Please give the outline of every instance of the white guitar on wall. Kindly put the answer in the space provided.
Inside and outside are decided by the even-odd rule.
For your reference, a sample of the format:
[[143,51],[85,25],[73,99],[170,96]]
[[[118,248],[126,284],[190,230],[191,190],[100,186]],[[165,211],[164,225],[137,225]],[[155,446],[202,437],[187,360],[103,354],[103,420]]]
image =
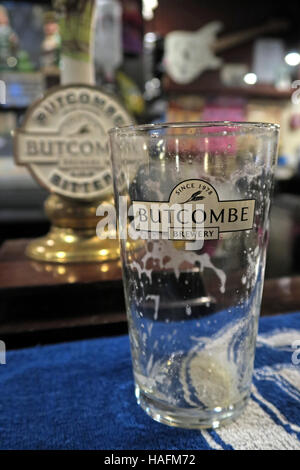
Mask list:
[[217,35],[223,27],[222,23],[217,21],[211,22],[198,30],[193,32],[185,31],[173,31],[166,35],[165,40],[165,44],[164,65],[167,73],[173,81],[179,84],[188,84],[200,76],[203,71],[210,69],[216,69],[220,67],[222,63],[222,59],[215,54],[250,40],[261,34],[276,32],[287,29],[288,23],[283,20],[271,20],[265,24],[246,30],[237,32],[217,39]]

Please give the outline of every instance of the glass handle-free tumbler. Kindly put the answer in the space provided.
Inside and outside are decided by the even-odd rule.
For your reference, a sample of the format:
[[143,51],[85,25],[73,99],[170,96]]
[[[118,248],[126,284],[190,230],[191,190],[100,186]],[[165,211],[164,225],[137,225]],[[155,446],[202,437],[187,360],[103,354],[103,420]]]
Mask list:
[[263,284],[271,191],[276,160],[279,128],[275,124],[220,122],[202,122],[136,126],[110,130],[116,204],[118,215],[124,285],[137,401],[144,410],[155,419],[166,424],[190,428],[216,427],[240,414],[246,405],[250,393],[258,322]]

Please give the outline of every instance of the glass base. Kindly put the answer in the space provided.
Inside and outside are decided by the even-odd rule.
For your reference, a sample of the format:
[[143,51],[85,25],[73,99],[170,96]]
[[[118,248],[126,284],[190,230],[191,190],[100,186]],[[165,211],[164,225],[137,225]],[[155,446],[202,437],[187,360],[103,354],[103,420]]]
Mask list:
[[152,397],[147,396],[140,387],[136,383],[135,392],[137,402],[146,413],[154,419],[154,420],[170,426],[192,429],[218,428],[223,425],[227,424],[238,418],[244,410],[247,404],[249,396],[248,395],[244,397],[240,401],[225,408],[217,407],[215,409],[207,411],[194,409],[185,410],[171,406],[166,406]]

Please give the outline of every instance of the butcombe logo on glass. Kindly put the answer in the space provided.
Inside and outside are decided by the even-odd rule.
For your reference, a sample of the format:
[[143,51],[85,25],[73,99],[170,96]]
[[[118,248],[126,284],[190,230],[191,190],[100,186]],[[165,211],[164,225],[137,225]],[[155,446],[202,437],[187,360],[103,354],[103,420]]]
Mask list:
[[134,227],[136,231],[156,233],[163,238],[172,239],[186,239],[193,240],[197,239],[212,240],[219,239],[221,233],[239,231],[252,229],[253,225],[255,205],[255,199],[243,200],[220,200],[217,191],[212,185],[205,181],[197,179],[191,179],[179,183],[172,191],[168,201],[164,202],[157,202],[133,201],[133,211]]
[[25,117],[23,127],[16,132],[15,147],[14,152],[17,163],[26,165],[41,184],[49,190],[61,195],[79,199],[90,199],[103,195],[111,183],[111,175],[109,159],[108,130],[113,127],[132,124],[131,119],[123,107],[113,98],[92,87],[82,85],[73,85],[65,87],[54,88],[41,100],[31,107]]

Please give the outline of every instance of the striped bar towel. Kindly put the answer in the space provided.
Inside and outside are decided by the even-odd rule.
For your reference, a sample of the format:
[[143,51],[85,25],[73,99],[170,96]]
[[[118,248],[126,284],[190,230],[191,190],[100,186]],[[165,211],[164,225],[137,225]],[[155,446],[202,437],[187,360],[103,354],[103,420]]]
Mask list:
[[213,449],[300,449],[300,312],[261,319],[256,354],[252,395],[248,406],[242,416],[235,422],[219,429],[202,431],[171,428],[152,420],[135,403],[134,390],[128,336],[87,340],[55,345],[31,348],[8,352],[6,356],[6,364],[0,364],[0,449],[7,449],[155,449],[178,450]]

